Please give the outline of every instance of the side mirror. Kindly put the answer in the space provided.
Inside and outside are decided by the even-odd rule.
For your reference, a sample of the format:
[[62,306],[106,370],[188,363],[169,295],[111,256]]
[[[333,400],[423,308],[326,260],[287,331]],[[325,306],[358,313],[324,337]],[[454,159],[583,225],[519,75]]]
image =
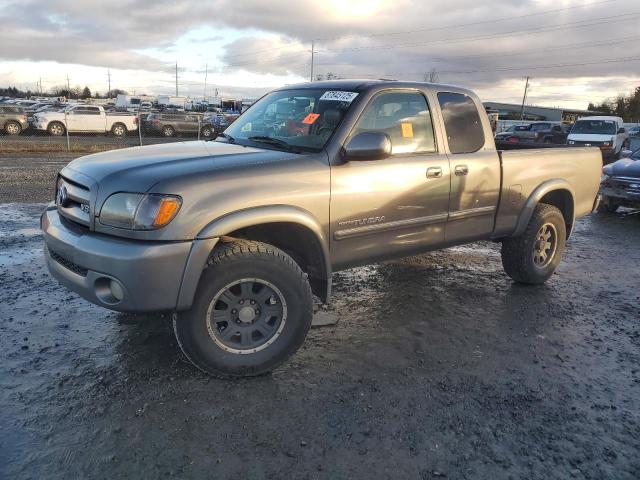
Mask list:
[[353,137],[343,148],[343,157],[345,161],[369,161],[387,159],[391,154],[391,141],[387,134],[380,132],[362,132]]
[[622,134],[626,133],[626,129],[624,128],[619,128],[618,132],[616,133],[621,134]]

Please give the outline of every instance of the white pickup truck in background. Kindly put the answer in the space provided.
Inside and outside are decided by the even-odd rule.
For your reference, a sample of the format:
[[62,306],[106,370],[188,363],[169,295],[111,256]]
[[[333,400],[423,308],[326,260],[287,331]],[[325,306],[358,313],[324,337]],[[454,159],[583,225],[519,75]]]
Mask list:
[[51,135],[57,136],[64,135],[66,131],[73,132],[110,133],[116,136],[124,136],[130,131],[136,131],[138,127],[138,119],[135,115],[124,113],[106,113],[102,106],[86,105],[79,104],[71,106],[61,111],[35,113],[32,128],[46,131]]

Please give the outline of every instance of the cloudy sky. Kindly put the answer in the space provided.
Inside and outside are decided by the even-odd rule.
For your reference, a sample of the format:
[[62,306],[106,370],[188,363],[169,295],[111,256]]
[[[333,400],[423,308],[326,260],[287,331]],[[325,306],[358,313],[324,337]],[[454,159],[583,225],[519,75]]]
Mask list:
[[0,85],[36,89],[40,78],[44,90],[68,82],[103,92],[107,90],[107,70],[111,72],[112,87],[138,93],[173,93],[175,88],[175,65],[178,61],[180,94],[201,97],[219,91],[222,96],[254,97],[276,86],[309,80],[312,42],[314,46],[314,71],[317,76],[332,73],[344,78],[385,78],[421,80],[435,72],[438,82],[459,84],[476,89],[485,100],[521,102],[525,75],[532,78],[528,103],[583,108],[591,101],[600,101],[640,86],[640,1],[634,0],[451,0],[444,2],[417,0],[181,0],[18,0],[0,1]]

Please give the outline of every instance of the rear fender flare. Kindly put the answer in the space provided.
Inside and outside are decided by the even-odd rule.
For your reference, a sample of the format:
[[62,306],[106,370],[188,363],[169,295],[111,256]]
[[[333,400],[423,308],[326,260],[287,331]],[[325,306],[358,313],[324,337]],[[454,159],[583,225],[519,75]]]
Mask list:
[[[536,207],[544,196],[551,192],[558,190],[565,190],[569,192],[573,202],[575,198],[574,190],[573,189],[566,180],[558,179],[552,179],[544,182],[537,187],[530,195],[526,201],[519,216],[515,231],[512,236],[519,236],[524,232],[531,218]],[[568,225],[572,227],[575,220],[574,218],[566,219],[565,220]]]

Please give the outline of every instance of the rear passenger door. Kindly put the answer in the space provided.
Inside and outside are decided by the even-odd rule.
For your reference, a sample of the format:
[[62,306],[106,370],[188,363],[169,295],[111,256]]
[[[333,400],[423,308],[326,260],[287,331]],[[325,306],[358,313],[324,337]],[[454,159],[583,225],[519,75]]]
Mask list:
[[487,142],[491,131],[486,118],[486,126],[479,115],[479,109],[484,107],[472,98],[464,93],[440,91],[437,95],[439,106],[441,110],[451,172],[451,190],[449,202],[449,217],[446,228],[445,237],[448,243],[485,238],[493,232],[501,179],[500,161],[492,141]]

